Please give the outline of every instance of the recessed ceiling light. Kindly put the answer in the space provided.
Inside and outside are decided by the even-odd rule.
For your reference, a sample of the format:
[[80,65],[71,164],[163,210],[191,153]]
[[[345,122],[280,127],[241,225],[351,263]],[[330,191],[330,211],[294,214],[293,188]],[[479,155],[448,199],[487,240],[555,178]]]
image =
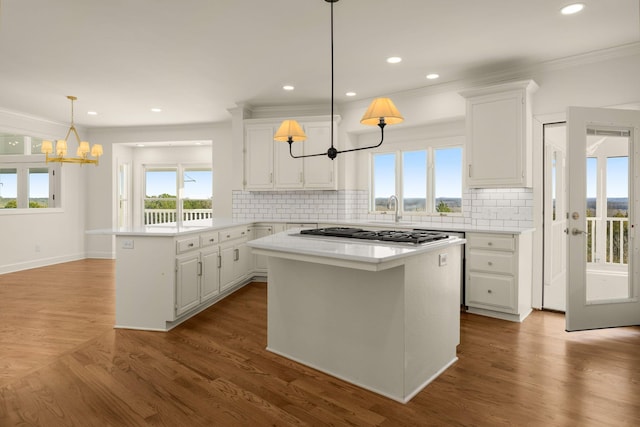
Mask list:
[[88,111],[87,113],[88,115],[92,115],[94,116],[98,114],[96,111]]
[[584,8],[584,4],[580,3],[574,3],[576,4],[571,4],[566,6],[561,9],[561,13],[564,15],[569,15],[577,13],[583,10]]
[[385,60],[389,63],[393,64],[398,63],[402,61],[402,58],[398,57],[390,57]]
[[430,80],[438,79],[440,77],[439,74],[435,73],[431,73],[426,75],[426,78]]
[[356,92],[355,92],[349,91],[351,92],[346,92],[345,94],[346,96],[351,97],[356,96]]
[[151,111],[154,112],[160,112],[163,110],[159,108],[151,108]]
[[288,91],[292,91],[296,88],[294,86],[290,85],[284,85],[283,88],[284,90]]

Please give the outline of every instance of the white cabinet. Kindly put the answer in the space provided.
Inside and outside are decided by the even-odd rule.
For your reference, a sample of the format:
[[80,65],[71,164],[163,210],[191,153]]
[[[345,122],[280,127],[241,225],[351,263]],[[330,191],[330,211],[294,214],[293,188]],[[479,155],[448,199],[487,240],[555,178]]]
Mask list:
[[274,160],[273,149],[274,149],[273,136],[275,133],[275,127],[269,124],[257,124],[245,127],[245,167],[244,171],[246,189],[257,190],[270,190],[274,188],[273,164]]
[[[256,239],[270,235],[274,233],[274,225],[257,225],[253,227],[253,239]],[[260,274],[267,274],[267,257],[263,255],[253,255],[254,259],[254,272]]]
[[528,80],[464,91],[460,94],[466,98],[466,147],[465,151],[467,167],[466,183],[469,188],[532,187],[532,127],[531,96],[538,86],[534,81]]
[[466,233],[466,260],[465,303],[468,312],[514,321],[522,321],[531,311],[532,238],[530,233],[516,234]]
[[[281,122],[247,121],[245,123],[245,177],[244,184],[246,190],[294,190],[298,189],[333,190],[337,188],[336,165],[337,160],[331,160],[326,156],[321,156],[295,159],[289,155],[289,143],[273,141],[273,136]],[[294,142],[292,148],[293,155],[301,155],[321,153],[326,152],[331,142],[331,121],[299,121],[307,136],[307,140],[303,142]],[[337,140],[337,121],[334,121],[334,145]]]
[[176,258],[176,301],[175,308],[176,316],[179,316],[200,304],[200,257],[197,252],[194,254],[183,255]]
[[176,240],[176,250],[179,255],[176,256],[175,309],[175,316],[178,317],[214,297],[220,293],[219,278],[219,262],[218,233],[216,232]]
[[247,227],[241,227],[239,228],[231,229],[220,232],[220,292],[225,291],[246,278],[252,273],[253,266],[250,249],[246,244],[249,239],[251,229]]

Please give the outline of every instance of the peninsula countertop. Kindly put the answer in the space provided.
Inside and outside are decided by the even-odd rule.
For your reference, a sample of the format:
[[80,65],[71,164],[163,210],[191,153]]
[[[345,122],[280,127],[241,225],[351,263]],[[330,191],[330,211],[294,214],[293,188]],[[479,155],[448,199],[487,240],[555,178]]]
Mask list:
[[316,219],[247,219],[243,220],[220,217],[210,219],[191,221],[184,225],[179,226],[174,223],[136,226],[108,229],[100,229],[88,230],[86,234],[97,235],[150,236],[162,236],[166,237],[186,235],[196,233],[226,229],[238,226],[251,226],[257,224],[298,224],[305,223],[323,225],[329,224],[337,226],[346,226],[367,228],[368,227],[392,229],[423,229],[437,231],[471,233],[520,234],[533,232],[536,228],[523,228],[476,226],[471,225],[442,223],[436,224],[413,222],[376,221],[362,220],[338,220]]

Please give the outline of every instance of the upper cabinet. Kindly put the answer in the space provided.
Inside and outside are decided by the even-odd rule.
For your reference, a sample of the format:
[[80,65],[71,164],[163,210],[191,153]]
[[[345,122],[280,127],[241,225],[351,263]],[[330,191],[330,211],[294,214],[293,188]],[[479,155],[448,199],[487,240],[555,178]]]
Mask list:
[[466,98],[466,136],[467,186],[471,188],[532,187],[532,128],[531,95],[539,88],[533,80],[526,80],[464,91],[460,94]]
[[[274,141],[273,137],[281,121],[266,122],[262,120],[246,120],[245,125],[245,145],[244,149],[245,165],[245,189],[253,191],[268,190],[292,190],[301,189],[324,190],[333,190],[337,189],[336,165],[337,159],[331,160],[326,155],[306,158],[292,158],[289,153],[289,143]],[[307,136],[307,141],[293,143],[292,149],[293,155],[301,155],[321,153],[326,152],[331,143],[331,121],[309,121],[299,120]],[[337,140],[337,121],[334,121],[334,145]]]

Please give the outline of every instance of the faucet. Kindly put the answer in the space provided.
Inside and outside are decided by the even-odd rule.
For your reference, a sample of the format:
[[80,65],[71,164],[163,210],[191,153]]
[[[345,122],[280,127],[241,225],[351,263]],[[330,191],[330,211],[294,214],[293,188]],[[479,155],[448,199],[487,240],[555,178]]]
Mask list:
[[402,217],[398,214],[399,208],[399,204],[397,196],[393,195],[391,195],[388,200],[387,207],[389,209],[391,208],[391,204],[393,200],[394,206],[394,220],[397,224]]

